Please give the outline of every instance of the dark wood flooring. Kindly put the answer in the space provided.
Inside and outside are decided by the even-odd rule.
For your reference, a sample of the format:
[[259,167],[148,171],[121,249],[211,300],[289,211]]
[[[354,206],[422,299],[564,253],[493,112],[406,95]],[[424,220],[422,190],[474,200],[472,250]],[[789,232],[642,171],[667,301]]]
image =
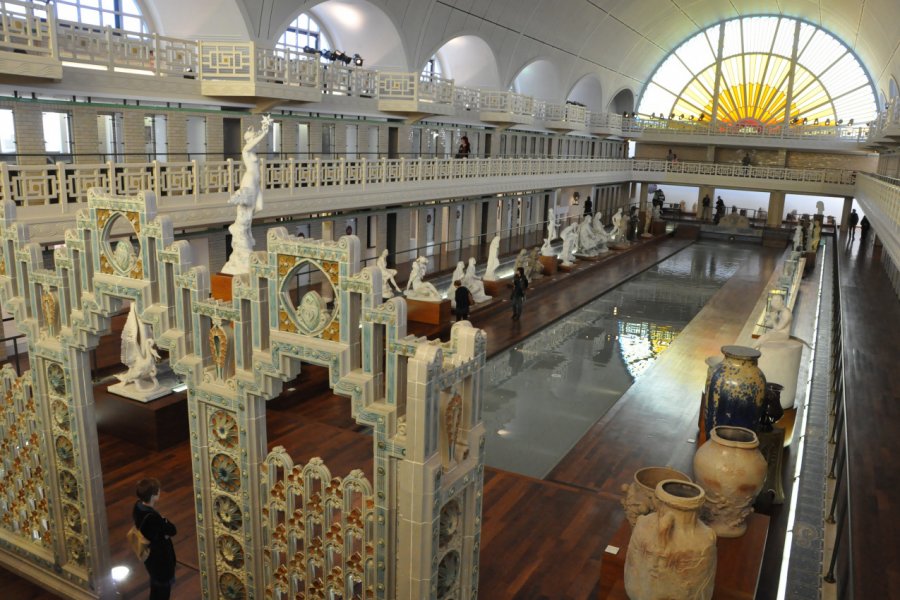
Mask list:
[[[595,596],[599,588],[600,558],[607,542],[622,522],[619,487],[641,466],[666,464],[689,470],[700,393],[706,369],[703,359],[736,338],[775,266],[780,250],[764,249],[727,282],[648,373],[585,436],[544,481],[492,469],[486,469],[480,568],[480,597],[501,600],[508,598],[580,599]],[[123,538],[129,523],[133,482],[145,474],[161,477],[165,489],[160,509],[179,525],[179,578],[173,598],[199,598],[190,466],[186,443],[161,453],[151,453],[105,434],[100,440],[110,528],[110,546],[114,558],[132,566],[136,573],[123,587],[123,599],[146,595],[146,577],[135,559],[129,559]],[[371,472],[371,440],[350,420],[347,400],[331,394],[324,382],[324,370],[306,366],[296,386],[288,383],[283,397],[270,403],[267,417],[270,445],[284,444],[299,463],[317,454],[339,475],[360,464]],[[621,256],[587,265],[541,292],[538,285],[531,291],[522,320],[514,324],[505,309],[472,318],[475,325],[488,331],[491,355],[531,334],[612,287],[683,248],[689,241],[664,238],[640,245]],[[0,586],[8,580],[22,581],[0,573]]]

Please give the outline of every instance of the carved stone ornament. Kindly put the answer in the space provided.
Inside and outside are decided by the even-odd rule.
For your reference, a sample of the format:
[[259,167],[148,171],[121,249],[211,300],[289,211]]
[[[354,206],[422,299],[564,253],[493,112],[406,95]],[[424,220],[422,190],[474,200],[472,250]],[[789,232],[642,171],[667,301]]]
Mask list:
[[456,450],[462,418],[462,397],[457,393],[452,396],[448,402],[444,412],[444,420],[448,443],[447,456],[451,462],[457,462]]
[[221,324],[221,321],[216,321],[210,329],[208,338],[210,351],[216,370],[216,377],[220,380],[224,379],[225,371],[225,367],[228,351],[228,340],[227,335]]

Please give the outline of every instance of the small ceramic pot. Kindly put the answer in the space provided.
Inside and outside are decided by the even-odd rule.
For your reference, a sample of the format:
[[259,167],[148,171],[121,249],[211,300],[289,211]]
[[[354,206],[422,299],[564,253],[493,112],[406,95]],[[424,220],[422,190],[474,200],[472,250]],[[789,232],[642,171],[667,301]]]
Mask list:
[[752,504],[763,487],[767,473],[767,462],[759,450],[759,442],[755,432],[745,428],[728,426],[718,426],[711,431],[710,440],[698,449],[694,457],[694,480],[706,491],[706,501],[702,513],[703,520],[713,528],[719,537],[741,537],[746,531],[746,519],[752,511]]
[[633,528],[638,517],[647,514],[656,510],[656,502],[655,491],[658,484],[664,480],[678,480],[690,482],[690,477],[679,471],[665,467],[645,467],[635,472],[632,483],[621,486],[624,496],[620,499],[628,521]]
[[630,600],[709,600],[713,595],[717,558],[715,532],[698,519],[698,512],[705,503],[705,490],[693,483],[675,480],[667,480],[659,483],[655,491],[659,508],[657,512],[642,516],[638,519],[629,542],[624,569],[625,589]]

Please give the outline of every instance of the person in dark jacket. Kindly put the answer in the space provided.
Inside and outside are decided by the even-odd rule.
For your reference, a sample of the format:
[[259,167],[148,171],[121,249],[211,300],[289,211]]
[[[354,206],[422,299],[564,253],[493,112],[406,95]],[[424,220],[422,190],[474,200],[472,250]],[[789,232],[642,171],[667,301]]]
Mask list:
[[868,216],[863,216],[860,222],[860,238],[861,242],[865,241],[869,232],[871,225],[867,217]]
[[469,289],[462,284],[461,280],[455,280],[453,284],[455,288],[454,296],[456,320],[459,321],[467,320],[469,317],[469,313],[473,298]]
[[511,297],[513,312],[512,320],[519,320],[521,315],[525,299],[525,296],[528,285],[528,281],[525,275],[524,268],[520,267],[516,270],[513,282],[513,289]]
[[150,554],[144,563],[150,577],[150,600],[169,600],[175,572],[176,557],[171,537],[177,534],[176,526],[159,514],[156,509],[161,490],[159,481],[154,478],[140,480],[137,485],[136,493],[138,500],[133,507],[133,520],[135,525],[150,543]]
[[855,208],[853,208],[848,218],[850,239],[854,239],[857,225],[859,222],[859,216]]

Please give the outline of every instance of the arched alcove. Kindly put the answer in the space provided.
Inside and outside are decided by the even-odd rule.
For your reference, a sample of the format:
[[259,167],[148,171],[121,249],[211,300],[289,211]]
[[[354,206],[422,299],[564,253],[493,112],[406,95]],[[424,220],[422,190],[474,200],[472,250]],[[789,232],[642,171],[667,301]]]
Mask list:
[[[350,55],[358,53],[364,60],[364,67],[408,70],[409,67],[402,41],[397,28],[389,16],[379,7],[365,0],[329,0],[310,8],[306,11],[316,19],[331,40],[335,50],[340,50]],[[290,21],[289,19],[277,34],[276,40]],[[296,18],[297,11],[290,19]]]
[[454,79],[456,85],[489,89],[501,89],[500,76],[494,51],[484,39],[474,35],[463,35],[451,39],[442,45],[434,54],[440,62],[444,70],[444,76]]
[[190,4],[190,18],[186,18],[186,7],[183,0],[143,0],[141,6],[146,9],[145,17],[150,17],[148,21],[157,25],[156,32],[168,36],[189,39],[225,39],[246,40],[251,38],[247,20],[241,4],[234,0],[193,0]]
[[593,112],[602,112],[603,108],[602,95],[602,87],[599,78],[592,74],[588,74],[579,79],[572,88],[565,100],[581,103]]
[[551,102],[562,102],[561,89],[561,82],[559,76],[559,70],[554,63],[546,59],[536,59],[522,68],[513,80],[510,87],[513,91]]
[[896,79],[892,76],[889,80],[889,100],[893,101],[893,99],[900,95],[900,89],[898,86]]
[[634,95],[632,91],[626,88],[621,90],[614,95],[607,108],[608,112],[620,114],[624,112],[634,112]]

